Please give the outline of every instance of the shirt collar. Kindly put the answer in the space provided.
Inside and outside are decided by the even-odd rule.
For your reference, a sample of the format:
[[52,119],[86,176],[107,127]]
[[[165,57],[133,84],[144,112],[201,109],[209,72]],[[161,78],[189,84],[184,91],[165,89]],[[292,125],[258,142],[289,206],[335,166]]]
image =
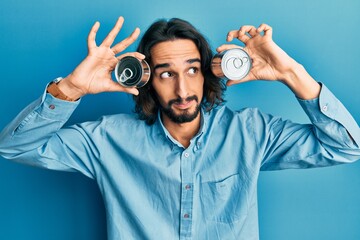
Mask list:
[[[195,138],[198,141],[205,131],[208,123],[209,117],[209,112],[206,112],[204,108],[205,107],[201,107],[200,112],[200,116],[201,116],[199,132],[192,138],[191,143]],[[176,145],[179,147],[183,148],[183,147],[177,140],[173,138],[164,125],[161,118],[161,112],[159,109],[158,113],[158,117],[157,115],[159,125],[160,125],[163,132],[167,138],[167,139],[171,141],[172,145]]]

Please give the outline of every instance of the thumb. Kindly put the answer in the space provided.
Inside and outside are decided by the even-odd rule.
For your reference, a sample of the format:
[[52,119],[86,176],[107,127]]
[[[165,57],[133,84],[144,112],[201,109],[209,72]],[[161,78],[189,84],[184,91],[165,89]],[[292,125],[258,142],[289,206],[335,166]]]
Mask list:
[[135,87],[125,87],[114,81],[111,81],[108,86],[108,92],[124,92],[129,93],[134,95],[138,95],[139,93],[138,89]]
[[242,83],[252,81],[257,79],[254,78],[254,74],[252,74],[251,70],[245,77],[239,80],[228,80],[226,83],[227,86],[231,86],[233,85]]

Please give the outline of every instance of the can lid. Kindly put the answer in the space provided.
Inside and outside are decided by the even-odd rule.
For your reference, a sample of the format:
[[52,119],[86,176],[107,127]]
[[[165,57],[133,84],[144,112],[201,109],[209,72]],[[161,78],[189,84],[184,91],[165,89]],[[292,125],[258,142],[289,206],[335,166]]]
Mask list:
[[251,64],[250,57],[244,50],[237,48],[229,50],[224,54],[221,64],[221,65],[223,72],[226,77],[227,78],[231,80],[239,80],[245,77],[249,72],[251,68]]
[[137,58],[128,56],[120,60],[117,65],[115,69],[115,75],[118,82],[122,85],[127,87],[136,86],[142,79],[143,72],[141,63]]

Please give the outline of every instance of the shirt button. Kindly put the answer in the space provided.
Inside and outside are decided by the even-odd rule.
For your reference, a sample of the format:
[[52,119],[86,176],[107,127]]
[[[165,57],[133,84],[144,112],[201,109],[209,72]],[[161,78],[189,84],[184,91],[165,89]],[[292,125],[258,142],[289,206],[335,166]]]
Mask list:
[[327,105],[324,105],[322,108],[323,111],[327,111],[328,109]]
[[187,190],[191,189],[191,186],[189,184],[185,186],[186,191]]
[[185,213],[183,217],[185,218],[189,218],[190,215],[186,213],[186,215]]
[[187,152],[183,155],[187,158],[189,157],[189,153]]
[[49,104],[49,107],[51,110],[55,109],[55,105],[51,104],[50,106]]

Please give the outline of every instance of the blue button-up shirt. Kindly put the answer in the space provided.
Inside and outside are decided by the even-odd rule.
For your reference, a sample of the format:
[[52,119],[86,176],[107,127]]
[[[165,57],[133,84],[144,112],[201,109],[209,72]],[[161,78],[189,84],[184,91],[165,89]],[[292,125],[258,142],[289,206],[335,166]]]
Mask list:
[[67,127],[62,127],[79,103],[59,100],[46,93],[20,113],[17,118],[4,129],[0,136],[0,152],[2,156],[27,164],[53,169],[80,172],[95,180],[99,187],[106,205],[108,233],[108,237],[113,240],[124,239],[200,239],[242,239],[247,240],[258,239],[258,230],[257,181],[260,170],[320,167],[355,161],[360,158],[360,130],[355,121],[344,107],[323,84],[319,99],[298,100],[313,124],[298,124],[262,113],[258,109],[248,108],[235,113],[224,105],[209,112],[201,111],[201,130],[192,138],[189,148],[185,148],[171,136],[162,123],[160,116],[151,127],[133,115],[121,114],[103,117],[97,121],[83,123]]

